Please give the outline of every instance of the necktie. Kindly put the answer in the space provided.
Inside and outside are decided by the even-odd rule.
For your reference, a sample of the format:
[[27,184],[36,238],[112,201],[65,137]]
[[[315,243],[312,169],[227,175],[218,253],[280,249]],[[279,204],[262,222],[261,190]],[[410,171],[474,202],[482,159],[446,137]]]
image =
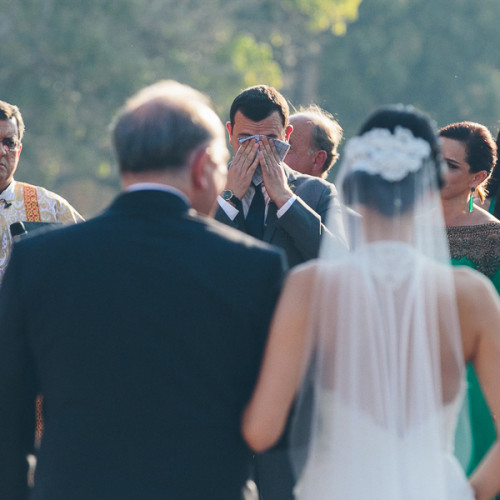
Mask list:
[[255,193],[251,202],[246,219],[246,232],[251,235],[262,240],[264,225],[265,205],[265,201],[261,186],[260,184],[255,187]]

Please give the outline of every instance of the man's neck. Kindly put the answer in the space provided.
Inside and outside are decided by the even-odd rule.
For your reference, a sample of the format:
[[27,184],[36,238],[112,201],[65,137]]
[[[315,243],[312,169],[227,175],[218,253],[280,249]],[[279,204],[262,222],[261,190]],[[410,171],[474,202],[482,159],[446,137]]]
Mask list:
[[1,196],[3,192],[7,190],[10,186],[12,184],[13,180],[11,181],[7,184],[1,187],[0,188],[0,196]]
[[188,205],[192,205],[189,199],[184,192],[180,190],[173,186],[167,185],[162,183],[144,182],[139,182],[137,183],[128,185],[124,190],[126,192],[130,192],[148,190],[164,191],[177,196],[184,200]]
[[164,171],[152,171],[148,172],[142,172],[139,174],[128,172],[122,173],[121,177],[123,189],[125,190],[130,186],[144,183],[164,185],[173,187],[184,191],[183,187],[186,181],[182,176],[169,174]]

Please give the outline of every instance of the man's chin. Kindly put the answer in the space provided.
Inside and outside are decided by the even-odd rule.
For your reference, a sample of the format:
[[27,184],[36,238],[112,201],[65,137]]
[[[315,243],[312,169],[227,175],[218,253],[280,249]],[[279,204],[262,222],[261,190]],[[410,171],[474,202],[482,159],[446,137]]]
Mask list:
[[11,183],[13,179],[11,177],[7,178],[6,178],[1,175],[2,173],[2,168],[0,165],[0,193],[6,189]]

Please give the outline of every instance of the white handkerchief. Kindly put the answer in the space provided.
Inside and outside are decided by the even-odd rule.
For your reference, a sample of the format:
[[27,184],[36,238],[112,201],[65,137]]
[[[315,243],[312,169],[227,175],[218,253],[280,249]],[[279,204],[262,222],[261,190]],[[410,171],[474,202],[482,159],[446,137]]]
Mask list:
[[[281,161],[283,161],[290,147],[289,143],[276,139],[267,137],[273,140],[276,150]],[[261,135],[253,135],[251,136],[245,137],[238,139],[240,144],[248,140],[255,139],[259,143],[262,138],[267,136]]]

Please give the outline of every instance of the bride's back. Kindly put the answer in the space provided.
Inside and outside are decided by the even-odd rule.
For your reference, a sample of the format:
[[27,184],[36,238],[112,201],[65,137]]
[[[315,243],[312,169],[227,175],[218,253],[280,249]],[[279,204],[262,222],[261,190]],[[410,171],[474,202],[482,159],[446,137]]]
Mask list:
[[295,425],[300,427],[300,419],[312,419],[312,438],[306,467],[298,486],[298,498],[327,499],[333,490],[340,498],[408,498],[421,499],[470,498],[470,489],[452,453],[454,431],[464,390],[463,357],[460,346],[455,294],[450,269],[423,256],[406,244],[385,241],[367,245],[336,263],[319,262],[310,267],[316,293],[311,296],[311,328],[315,345],[309,376],[315,380],[312,411],[308,418],[297,412]]
[[324,389],[335,390],[352,404],[366,412],[382,426],[392,426],[401,430],[417,423],[428,417],[429,407],[439,411],[442,407],[455,401],[461,392],[463,373],[463,358],[457,339],[459,332],[458,318],[453,320],[452,310],[455,302],[452,274],[449,269],[416,253],[411,246],[398,242],[376,242],[368,245],[335,264],[318,263],[315,273],[315,289],[322,291],[311,300],[313,330],[317,339],[315,368],[321,370]]

